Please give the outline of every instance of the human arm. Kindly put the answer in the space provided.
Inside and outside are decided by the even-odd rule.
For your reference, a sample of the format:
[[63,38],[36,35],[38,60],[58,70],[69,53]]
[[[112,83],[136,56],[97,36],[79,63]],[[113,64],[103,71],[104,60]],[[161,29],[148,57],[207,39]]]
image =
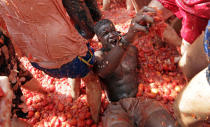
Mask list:
[[87,8],[86,4],[84,0],[62,0],[64,6],[71,19],[72,19],[76,27],[82,36],[87,39],[91,39],[94,35],[93,27],[94,23],[93,19],[92,18],[91,14],[88,7]]
[[123,57],[125,52],[127,51],[127,47],[129,47],[129,44],[133,42],[133,40],[134,36],[138,33],[137,32],[143,31],[142,32],[146,31],[146,26],[144,26],[139,24],[138,25],[136,21],[138,21],[138,23],[143,22],[148,23],[152,21],[147,19],[149,19],[147,15],[143,16],[139,15],[140,16],[136,19],[132,21],[132,24],[130,28],[130,32],[133,32],[130,34],[128,34],[121,38],[117,44],[113,48],[112,47],[110,51],[104,52],[101,51],[100,55],[99,56],[96,52],[96,63],[94,69],[99,75],[99,76],[103,78],[107,76],[114,71],[121,61],[122,57]]
[[148,24],[149,26],[152,22],[153,24],[153,18],[151,16],[144,14],[144,12],[148,12],[148,11],[152,12],[155,11],[151,8],[145,7],[137,13],[135,18],[132,19],[129,30],[128,31],[125,35],[124,38],[127,42],[133,42],[133,41],[135,38],[138,32],[148,32]]
[[85,2],[87,6],[88,7],[93,20],[95,21],[93,22],[96,22],[100,20],[101,18],[101,13],[99,9],[98,10],[98,5],[96,0],[85,0]]

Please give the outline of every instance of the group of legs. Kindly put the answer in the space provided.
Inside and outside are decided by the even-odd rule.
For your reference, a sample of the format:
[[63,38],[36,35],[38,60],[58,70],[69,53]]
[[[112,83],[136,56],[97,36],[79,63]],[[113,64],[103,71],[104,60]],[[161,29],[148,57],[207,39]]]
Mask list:
[[[186,78],[187,82],[187,84],[182,91],[178,96],[175,101],[174,108],[176,117],[179,122],[183,127],[187,126],[198,127],[202,126],[202,124],[209,121],[210,111],[210,100],[207,98],[210,98],[209,89],[210,91],[210,86],[208,81],[209,73],[208,67],[209,65],[208,51],[205,53],[204,49],[209,49],[204,47],[205,42],[207,47],[209,46],[209,32],[207,35],[207,33],[209,29],[209,24],[206,28],[205,34],[204,32],[188,47],[186,51],[182,52],[182,55],[180,60],[179,61],[178,65],[181,70],[184,74]],[[158,1],[153,1],[148,5],[155,8],[157,4],[159,6],[162,11],[164,17],[168,18],[168,17],[173,14],[168,10],[163,7]],[[177,47],[181,47],[181,39],[177,38],[176,40],[173,36],[169,36],[170,38],[165,37],[169,41],[165,41]],[[173,31],[178,27],[175,25],[173,25],[177,27],[174,28],[170,25],[166,30],[167,34],[172,35]],[[208,37],[203,38],[205,37],[203,36],[208,36]],[[171,41],[170,37],[171,38],[173,38]]]

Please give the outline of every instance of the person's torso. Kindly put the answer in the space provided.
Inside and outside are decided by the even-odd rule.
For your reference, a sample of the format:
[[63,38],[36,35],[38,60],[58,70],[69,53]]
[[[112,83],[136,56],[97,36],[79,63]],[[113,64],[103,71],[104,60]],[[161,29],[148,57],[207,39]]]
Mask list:
[[108,96],[111,101],[116,101],[120,99],[130,97],[134,97],[136,94],[138,89],[137,68],[137,55],[135,51],[127,51],[123,57],[120,64],[118,66],[113,72],[113,73],[109,75],[106,79],[102,79],[102,80],[106,86]]
[[32,58],[31,61],[36,62],[41,66],[47,68],[58,68],[62,65],[70,61],[74,58],[79,55],[83,55],[87,52],[87,48],[85,44],[87,42],[79,34],[72,24],[71,25],[70,19],[63,6],[61,0],[9,0],[7,1],[0,1],[0,15],[4,20],[6,24],[9,35],[13,43],[14,43],[23,51],[25,55]]

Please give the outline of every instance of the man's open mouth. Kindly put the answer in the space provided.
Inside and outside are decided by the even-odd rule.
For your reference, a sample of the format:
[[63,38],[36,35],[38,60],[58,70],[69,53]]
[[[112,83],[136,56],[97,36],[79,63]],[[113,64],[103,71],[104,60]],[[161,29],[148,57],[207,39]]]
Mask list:
[[111,39],[109,40],[110,44],[116,45],[117,43],[117,39]]

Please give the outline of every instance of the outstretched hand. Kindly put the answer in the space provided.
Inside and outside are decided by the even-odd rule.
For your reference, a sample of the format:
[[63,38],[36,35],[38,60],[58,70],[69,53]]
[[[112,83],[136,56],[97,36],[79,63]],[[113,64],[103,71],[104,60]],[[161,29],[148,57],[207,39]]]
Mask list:
[[156,11],[156,10],[152,8],[145,6],[136,14],[136,15],[131,22],[130,29],[133,29],[134,32],[147,32],[149,27],[154,22],[152,17],[146,13],[154,13],[155,15]]
[[128,32],[125,37],[126,40],[132,43],[133,39],[134,39],[137,32],[148,32],[148,30],[151,25],[154,21],[154,20],[151,16],[147,14],[148,12],[152,13],[156,13],[156,11],[152,8],[148,7],[144,7],[144,8],[140,10],[132,20]]
[[144,14],[140,14],[138,15],[133,19],[131,23],[130,28],[129,30],[133,30],[129,32],[135,32],[133,33],[138,32],[147,32],[149,27],[151,24],[152,22],[153,24],[153,18],[151,16]]
[[154,8],[146,6],[145,6],[136,14],[141,13],[149,12],[152,13],[156,13],[156,10]]

